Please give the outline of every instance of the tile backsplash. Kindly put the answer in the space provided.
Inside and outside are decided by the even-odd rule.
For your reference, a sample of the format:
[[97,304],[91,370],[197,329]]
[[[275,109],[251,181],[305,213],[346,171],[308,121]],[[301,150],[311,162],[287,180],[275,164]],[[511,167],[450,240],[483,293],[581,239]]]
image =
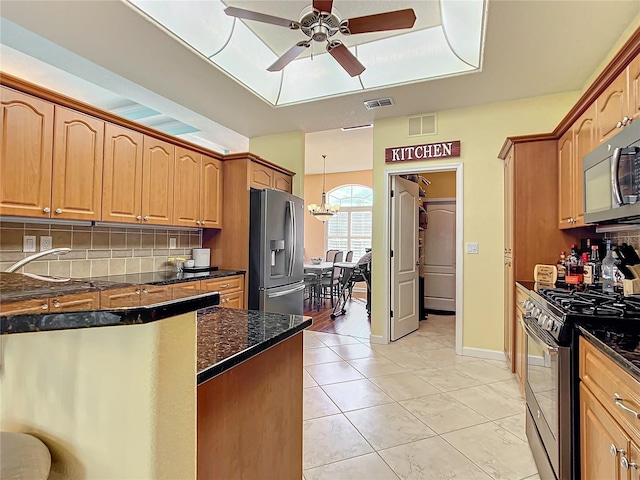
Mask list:
[[[168,257],[178,257],[191,258],[191,249],[203,246],[201,230],[187,229],[178,229],[146,228],[119,226],[80,226],[72,225],[0,222],[0,271],[4,271],[10,265],[33,253],[23,253],[23,236],[28,235],[36,236],[36,250],[40,251],[41,236],[51,236],[53,248],[70,247],[73,251],[64,255],[49,255],[33,261],[24,267],[24,272],[45,275],[78,278],[157,271],[176,267],[167,261]],[[169,249],[169,238],[176,238],[176,249]]]
[[614,244],[618,245],[624,243],[633,246],[636,250],[640,250],[640,230],[630,230],[626,231],[622,231],[606,233],[604,238],[610,238]]

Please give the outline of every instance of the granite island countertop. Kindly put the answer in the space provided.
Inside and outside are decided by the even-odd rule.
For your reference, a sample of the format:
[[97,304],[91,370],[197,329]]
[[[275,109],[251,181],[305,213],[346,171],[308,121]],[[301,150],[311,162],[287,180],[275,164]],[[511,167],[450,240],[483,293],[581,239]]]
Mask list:
[[192,291],[182,291],[166,285],[149,285],[119,281],[72,279],[64,281],[47,281],[16,273],[0,272],[0,334],[9,334],[108,326],[139,324],[153,322],[219,304],[219,292]]
[[228,308],[212,307],[198,311],[197,326],[197,384],[199,385],[248,359],[252,358],[272,346],[300,332],[312,324],[312,318],[299,315],[282,314],[259,311],[241,310]]

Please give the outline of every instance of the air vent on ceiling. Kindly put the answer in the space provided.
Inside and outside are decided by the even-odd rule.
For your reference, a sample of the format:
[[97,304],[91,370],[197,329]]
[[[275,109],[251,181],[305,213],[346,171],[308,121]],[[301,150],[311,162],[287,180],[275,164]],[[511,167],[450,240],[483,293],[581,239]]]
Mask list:
[[390,106],[394,105],[393,104],[393,100],[390,98],[380,98],[382,99],[369,100],[364,102],[365,107],[369,110],[376,108]]
[[437,133],[437,119],[436,114],[430,114],[417,117],[413,117],[409,118],[409,136],[430,135]]

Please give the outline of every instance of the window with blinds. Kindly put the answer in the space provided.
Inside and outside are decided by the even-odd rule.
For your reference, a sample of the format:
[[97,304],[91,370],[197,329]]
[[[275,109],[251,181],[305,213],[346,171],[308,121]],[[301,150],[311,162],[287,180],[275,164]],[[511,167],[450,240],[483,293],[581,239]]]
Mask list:
[[353,261],[356,261],[366,253],[366,249],[371,248],[372,216],[372,203],[373,197],[371,188],[360,185],[345,185],[328,192],[328,200],[331,205],[340,205],[340,210],[326,224],[326,249],[336,249],[346,251],[353,250]]

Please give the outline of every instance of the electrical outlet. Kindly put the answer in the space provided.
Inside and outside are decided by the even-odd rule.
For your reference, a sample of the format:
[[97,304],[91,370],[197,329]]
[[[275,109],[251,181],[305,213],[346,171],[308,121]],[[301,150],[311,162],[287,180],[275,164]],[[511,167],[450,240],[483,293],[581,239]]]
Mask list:
[[53,248],[52,241],[52,237],[50,236],[41,236],[40,239],[40,251],[42,251],[49,250]]
[[36,252],[36,236],[32,235],[27,235],[23,236],[23,252],[27,253],[32,252]]
[[169,238],[169,248],[172,249],[176,249],[177,247],[177,242],[176,238]]
[[469,254],[478,254],[479,252],[479,246],[478,242],[467,242],[466,245],[466,253]]

